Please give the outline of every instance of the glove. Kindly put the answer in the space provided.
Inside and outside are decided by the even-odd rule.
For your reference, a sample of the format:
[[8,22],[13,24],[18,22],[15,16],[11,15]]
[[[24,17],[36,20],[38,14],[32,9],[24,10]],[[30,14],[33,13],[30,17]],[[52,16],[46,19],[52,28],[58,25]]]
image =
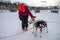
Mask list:
[[33,16],[33,18],[36,18],[36,16]]
[[33,16],[32,21],[34,21],[36,17],[37,16]]

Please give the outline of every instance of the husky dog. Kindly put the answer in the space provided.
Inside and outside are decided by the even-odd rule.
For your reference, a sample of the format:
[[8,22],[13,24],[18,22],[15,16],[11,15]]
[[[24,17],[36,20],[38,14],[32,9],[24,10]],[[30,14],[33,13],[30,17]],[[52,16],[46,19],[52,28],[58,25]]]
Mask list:
[[[29,22],[33,23],[33,28],[33,32],[31,33],[34,33],[34,30],[35,30],[35,33],[34,36],[37,36],[37,31],[38,27],[40,29],[40,33],[42,33],[43,30],[41,29],[43,28],[47,28],[47,32],[48,34],[48,30],[46,21],[42,20],[36,20],[34,19]],[[42,37],[41,35],[40,37]],[[35,29],[34,28],[35,28],[37,29]],[[45,30],[46,29],[44,29],[44,30]]]

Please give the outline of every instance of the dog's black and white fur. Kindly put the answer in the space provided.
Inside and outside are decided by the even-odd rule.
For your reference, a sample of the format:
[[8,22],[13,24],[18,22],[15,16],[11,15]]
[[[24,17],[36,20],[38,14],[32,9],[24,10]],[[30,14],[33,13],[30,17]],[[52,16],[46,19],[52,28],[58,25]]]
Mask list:
[[[37,29],[39,28],[40,29],[40,33],[42,33],[43,29],[42,31],[42,28],[47,28],[47,32],[48,34],[47,22],[43,20],[37,20],[33,19],[32,21],[31,19],[31,23],[33,23],[33,34],[34,32],[34,28],[36,28],[35,33],[34,35],[37,36]],[[41,35],[40,37],[42,37]]]

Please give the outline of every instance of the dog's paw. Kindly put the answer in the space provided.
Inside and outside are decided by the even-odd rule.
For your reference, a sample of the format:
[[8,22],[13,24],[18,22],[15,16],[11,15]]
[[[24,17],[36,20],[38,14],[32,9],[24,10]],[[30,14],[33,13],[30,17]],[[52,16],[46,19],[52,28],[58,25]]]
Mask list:
[[37,37],[36,33],[34,36],[35,37]]
[[42,36],[39,37],[42,38]]
[[48,34],[48,31],[47,32]]

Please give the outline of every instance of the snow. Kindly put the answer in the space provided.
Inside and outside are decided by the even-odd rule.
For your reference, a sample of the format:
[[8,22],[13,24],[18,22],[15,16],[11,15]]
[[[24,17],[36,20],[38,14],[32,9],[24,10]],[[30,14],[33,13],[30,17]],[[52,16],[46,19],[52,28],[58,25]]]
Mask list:
[[[0,11],[1,12],[0,15],[0,40],[60,40],[60,26],[59,28],[60,24],[60,9],[58,13],[51,13],[50,10],[41,10],[40,13],[36,13],[33,11],[30,12],[34,13],[32,14],[37,16],[36,19],[37,20],[41,19],[47,21],[48,27],[48,33],[44,33],[44,32],[43,30],[42,37],[43,38],[40,38],[40,34],[38,30],[38,32],[37,35],[38,33],[37,37],[34,37],[34,34],[32,34],[33,29],[32,31],[32,29],[26,32],[23,32],[21,28],[21,22],[18,17],[18,11],[16,12],[11,12],[7,10],[2,12]],[[33,27],[32,23],[31,25],[30,23],[29,28]],[[29,21],[31,19],[29,16]],[[12,35],[12,36],[11,37],[11,35]]]

